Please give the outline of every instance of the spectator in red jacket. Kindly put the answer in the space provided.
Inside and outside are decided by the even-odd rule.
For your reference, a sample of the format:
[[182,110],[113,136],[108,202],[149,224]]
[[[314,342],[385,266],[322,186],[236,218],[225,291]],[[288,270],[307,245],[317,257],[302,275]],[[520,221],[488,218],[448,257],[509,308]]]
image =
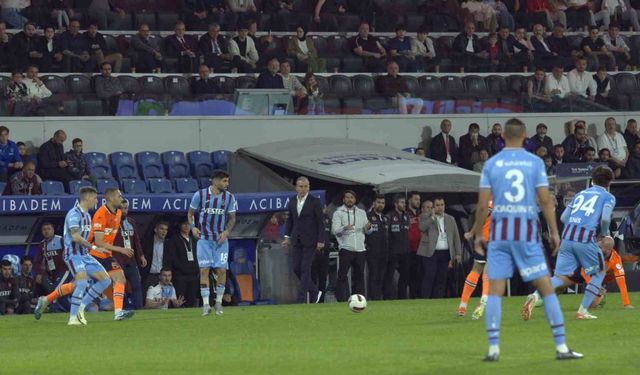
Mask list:
[[11,178],[7,189],[9,195],[41,195],[42,193],[41,187],[42,179],[35,172],[36,168],[33,162],[30,161],[25,163],[21,171],[14,174]]

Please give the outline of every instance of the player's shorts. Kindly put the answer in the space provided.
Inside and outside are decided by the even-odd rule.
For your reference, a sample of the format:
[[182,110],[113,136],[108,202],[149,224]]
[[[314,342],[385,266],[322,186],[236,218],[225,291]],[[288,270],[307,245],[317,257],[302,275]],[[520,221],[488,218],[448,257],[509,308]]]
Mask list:
[[487,260],[490,265],[488,269],[488,276],[490,280],[497,279],[507,279],[512,277],[516,267],[525,283],[549,275],[545,256],[541,244],[533,242],[507,241],[490,241],[488,245],[488,251]]
[[103,259],[101,258],[96,258],[98,261],[104,268],[108,273],[113,272],[115,272],[122,269],[119,263],[113,256],[109,256],[109,257]]
[[583,243],[566,240],[562,240],[558,254],[554,274],[557,276],[572,276],[576,269],[583,268],[586,275],[593,275],[604,270],[605,264],[604,258],[601,249],[595,242]]
[[228,252],[229,254],[228,240],[221,244],[218,244],[217,241],[199,240],[197,243],[197,255],[199,268],[219,268],[228,269]]
[[106,273],[105,269],[93,256],[86,254],[88,255],[78,255],[72,256],[65,260],[67,266],[74,277],[77,273],[81,272],[85,272],[89,275],[102,272]]

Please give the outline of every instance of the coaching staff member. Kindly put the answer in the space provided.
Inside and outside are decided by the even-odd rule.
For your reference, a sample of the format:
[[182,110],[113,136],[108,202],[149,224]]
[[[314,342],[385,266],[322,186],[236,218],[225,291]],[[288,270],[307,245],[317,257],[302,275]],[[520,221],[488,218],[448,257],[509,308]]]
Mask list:
[[294,272],[301,281],[297,302],[302,303],[311,301],[316,303],[318,292],[318,288],[311,275],[313,258],[315,253],[322,250],[324,246],[324,219],[321,200],[309,195],[310,185],[308,178],[301,176],[296,181],[296,188],[297,195],[291,198],[287,208],[289,215],[286,223],[284,247],[293,247]]

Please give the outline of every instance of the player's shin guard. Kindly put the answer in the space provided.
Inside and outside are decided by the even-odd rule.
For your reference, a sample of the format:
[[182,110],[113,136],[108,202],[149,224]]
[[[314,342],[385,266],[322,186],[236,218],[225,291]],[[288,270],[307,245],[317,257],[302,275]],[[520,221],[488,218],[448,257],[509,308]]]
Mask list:
[[87,306],[100,296],[104,290],[110,285],[112,279],[106,278],[95,282],[87,291],[82,300],[83,306]]
[[86,279],[80,280],[75,280],[75,288],[73,291],[70,302],[71,307],[70,308],[70,318],[76,318],[78,311],[79,307],[82,302],[83,297],[87,288],[88,283]]
[[598,273],[592,277],[590,283],[586,286],[584,296],[581,305],[584,310],[586,310],[590,307],[594,300],[600,293],[600,286],[601,286],[605,276],[605,271]]
[[497,347],[499,343],[499,339],[501,319],[501,297],[492,295],[488,295],[487,302],[485,313],[485,324],[487,333],[488,341],[490,347]]
[[117,282],[119,283],[114,283],[113,290],[114,313],[116,314],[122,311],[123,307],[124,297],[125,285],[126,284],[122,283]]
[[460,306],[466,307],[472,294],[476,287],[480,275],[476,272],[472,270],[467,276],[465,282],[460,302]]
[[203,306],[208,306],[210,305],[209,300],[210,295],[209,286],[205,284],[200,284],[200,293],[202,298],[203,304]]
[[52,292],[48,295],[46,297],[48,305],[49,304],[51,304],[59,298],[62,297],[69,295],[73,293],[75,287],[73,283],[66,283],[59,286]]
[[552,332],[556,346],[556,347],[565,345],[565,332],[564,321],[561,309],[557,295],[554,293],[548,295],[543,298],[545,314],[548,322],[552,330]]
[[218,305],[222,303],[222,301],[225,289],[225,285],[223,284],[220,284],[216,285],[216,304],[218,304]]

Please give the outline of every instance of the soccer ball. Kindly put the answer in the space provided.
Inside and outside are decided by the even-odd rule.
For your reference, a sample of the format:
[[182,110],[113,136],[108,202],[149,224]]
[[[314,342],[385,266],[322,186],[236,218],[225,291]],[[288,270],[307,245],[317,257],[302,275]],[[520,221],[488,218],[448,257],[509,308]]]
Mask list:
[[366,298],[362,295],[359,294],[355,294],[350,296],[348,301],[349,307],[352,312],[358,313],[364,311],[367,306],[367,303]]

